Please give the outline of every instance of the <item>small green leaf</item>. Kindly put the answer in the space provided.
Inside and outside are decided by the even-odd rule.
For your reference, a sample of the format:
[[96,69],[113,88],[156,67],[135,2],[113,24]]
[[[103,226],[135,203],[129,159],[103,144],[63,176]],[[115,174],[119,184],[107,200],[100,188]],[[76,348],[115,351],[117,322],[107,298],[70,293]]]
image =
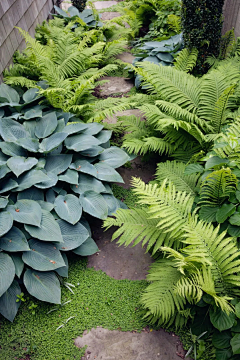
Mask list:
[[215,347],[216,348],[220,349],[229,348],[230,346],[230,341],[232,337],[230,331],[225,331],[221,332],[215,331],[212,338],[212,342]]
[[234,355],[239,354],[240,354],[240,334],[235,334],[232,339],[230,343],[231,343],[232,349]]
[[184,172],[184,175],[190,175],[196,173],[203,173],[204,169],[200,164],[195,163],[193,164],[187,165]]
[[233,213],[235,214],[231,216],[229,220],[230,224],[233,225],[240,226],[240,214],[239,212],[235,212],[237,213]]
[[207,170],[216,166],[221,166],[229,163],[229,160],[227,159],[223,159],[217,156],[212,156],[214,157],[210,157],[207,161],[205,165],[205,169]]
[[215,309],[211,308],[210,311],[210,319],[214,327],[220,331],[226,330],[230,329],[233,325],[235,321],[235,314],[233,313],[227,314],[224,312],[219,308]]
[[240,303],[239,301],[235,307],[235,312],[236,316],[240,319]]
[[231,203],[229,204],[223,204],[218,210],[216,214],[216,219],[218,223],[222,223],[235,212],[236,207],[232,204]]

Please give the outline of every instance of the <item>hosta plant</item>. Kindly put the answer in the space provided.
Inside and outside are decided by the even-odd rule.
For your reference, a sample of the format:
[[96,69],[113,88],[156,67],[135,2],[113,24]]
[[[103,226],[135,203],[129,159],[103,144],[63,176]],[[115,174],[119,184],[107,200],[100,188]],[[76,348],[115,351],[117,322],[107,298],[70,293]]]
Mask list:
[[0,91],[0,231],[0,313],[12,322],[17,312],[20,302],[15,302],[21,291],[18,279],[30,294],[40,300],[60,304],[61,298],[59,276],[68,277],[68,263],[66,253],[70,251],[82,256],[93,254],[98,248],[91,236],[91,228],[83,215],[87,214],[100,219],[105,219],[123,204],[112,195],[110,183],[124,181],[115,169],[129,160],[129,156],[121,149],[109,146],[111,131],[103,130],[103,126],[97,123],[86,124],[80,122],[69,113],[64,113],[39,104],[38,89],[30,89],[20,97],[17,91],[4,84],[0,84]]
[[[98,20],[93,12],[93,10],[91,9],[80,10],[80,9],[74,6],[69,7],[67,11],[65,11],[60,8],[56,6],[54,6],[56,13],[57,11],[58,16],[62,17],[66,23],[71,22],[69,21],[79,20],[79,25],[86,25],[89,27],[99,27],[103,26],[103,23],[99,21]],[[53,16],[57,16],[54,13]]]

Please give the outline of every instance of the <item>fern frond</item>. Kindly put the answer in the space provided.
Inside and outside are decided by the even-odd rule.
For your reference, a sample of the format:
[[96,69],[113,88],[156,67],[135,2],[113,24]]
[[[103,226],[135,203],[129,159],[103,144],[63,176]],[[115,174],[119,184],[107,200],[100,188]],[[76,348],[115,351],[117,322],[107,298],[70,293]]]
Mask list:
[[21,76],[9,76],[4,77],[4,82],[9,85],[21,86],[22,87],[32,88],[36,87],[36,81],[28,79],[28,78]]
[[173,151],[173,147],[163,139],[156,137],[151,136],[142,139],[132,138],[127,138],[127,140],[124,140],[122,146],[128,150],[128,152],[138,154],[138,153],[142,155],[145,154],[150,151],[155,152],[159,152],[157,153],[162,154],[164,153],[169,154]]
[[176,59],[175,57],[174,66],[176,70],[187,72],[191,72],[196,65],[197,60],[198,56],[198,50],[195,48],[194,48],[190,51],[189,49],[185,48],[177,55]]
[[172,30],[178,34],[181,32],[181,20],[180,16],[178,16],[174,14],[170,14],[169,16],[168,14],[168,27]]

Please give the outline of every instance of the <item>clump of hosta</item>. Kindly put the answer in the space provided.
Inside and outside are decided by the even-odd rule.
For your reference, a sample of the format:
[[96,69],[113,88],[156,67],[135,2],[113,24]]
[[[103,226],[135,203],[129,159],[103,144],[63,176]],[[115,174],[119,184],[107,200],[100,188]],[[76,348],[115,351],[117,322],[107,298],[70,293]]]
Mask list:
[[8,319],[12,321],[16,315],[20,302],[16,302],[17,296],[21,291],[18,279],[21,279],[27,291],[36,298],[51,303],[61,303],[61,294],[59,276],[68,277],[68,263],[66,253],[70,251],[82,256],[91,255],[99,249],[91,236],[90,226],[84,217],[84,212],[100,219],[105,219],[123,205],[112,194],[109,182],[122,182],[122,178],[115,169],[130,159],[123,150],[110,146],[111,131],[103,130],[102,124],[77,122],[72,114],[58,111],[38,103],[37,89],[30,89],[20,97],[17,91],[2,83],[0,87],[0,251],[0,313]]

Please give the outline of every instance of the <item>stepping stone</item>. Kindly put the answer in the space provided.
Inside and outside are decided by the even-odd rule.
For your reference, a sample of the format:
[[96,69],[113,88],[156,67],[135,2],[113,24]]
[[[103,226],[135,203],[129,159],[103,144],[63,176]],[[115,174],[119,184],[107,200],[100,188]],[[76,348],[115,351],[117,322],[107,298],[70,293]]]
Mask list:
[[123,53],[118,55],[117,58],[118,59],[122,60],[123,62],[132,64],[132,63],[135,58],[135,56],[134,56],[129,52],[125,52]]
[[116,124],[117,122],[117,116],[127,116],[134,115],[141,118],[143,121],[144,119],[144,117],[140,110],[136,109],[131,109],[133,110],[127,110],[119,112],[115,112],[117,113],[111,117],[105,119],[105,120],[102,121],[111,124]]
[[75,341],[75,345],[81,348],[88,345],[85,355],[81,360],[162,360],[178,360],[183,359],[186,352],[183,349],[178,336],[165,332],[162,328],[158,331],[148,331],[146,330],[140,333],[134,332],[123,332],[115,330],[113,331],[99,327],[92,329],[89,333],[85,332],[82,337],[78,337]]
[[67,11],[69,7],[73,6],[72,5],[71,3],[66,2],[62,2],[61,4],[61,8],[65,11]]
[[101,10],[107,8],[108,8],[114,5],[117,5],[118,2],[116,1],[97,1],[93,3],[95,4],[94,5],[97,10]]
[[101,13],[102,17],[101,16],[101,21],[112,20],[112,19],[120,16],[122,15],[118,12],[105,12]]
[[122,77],[118,77],[104,76],[106,77],[102,77],[101,80],[107,80],[108,82],[100,86],[100,96],[103,97],[110,96],[110,95],[118,93],[125,94],[127,93],[134,87],[133,82],[131,79],[126,79]]

